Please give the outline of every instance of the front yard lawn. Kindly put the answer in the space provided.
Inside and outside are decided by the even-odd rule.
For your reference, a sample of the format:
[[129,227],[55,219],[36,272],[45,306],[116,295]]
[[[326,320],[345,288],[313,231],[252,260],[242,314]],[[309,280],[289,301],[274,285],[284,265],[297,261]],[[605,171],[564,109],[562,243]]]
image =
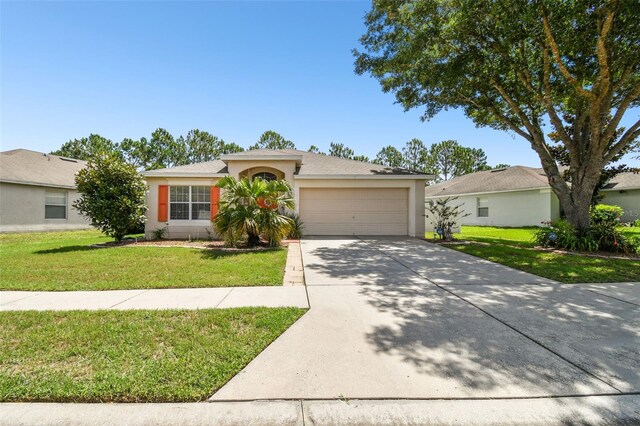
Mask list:
[[287,254],[285,248],[244,253],[177,247],[122,247],[95,248],[90,245],[111,241],[95,230],[47,233],[0,234],[0,290],[98,290],[121,289],[206,287],[282,285]]
[[[640,260],[634,259],[616,259],[592,257],[576,254],[567,254],[536,250],[533,238],[536,227],[516,228],[482,227],[478,226],[462,226],[461,233],[454,236],[458,239],[471,242],[471,244],[452,244],[447,247],[499,263],[540,276],[566,283],[595,282],[611,282],[640,281]],[[628,236],[639,233],[638,228],[624,228],[623,232]]]
[[301,316],[306,310],[294,308],[240,308],[234,309],[184,311],[77,311],[55,312],[50,311],[0,312],[0,401],[116,402],[156,402],[203,401],[229,380]]

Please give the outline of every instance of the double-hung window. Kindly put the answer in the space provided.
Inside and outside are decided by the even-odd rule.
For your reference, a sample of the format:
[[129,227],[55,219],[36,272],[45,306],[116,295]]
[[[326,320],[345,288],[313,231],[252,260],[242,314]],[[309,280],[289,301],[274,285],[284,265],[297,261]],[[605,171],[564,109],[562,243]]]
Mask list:
[[45,219],[67,219],[67,191],[45,191]]
[[478,217],[489,217],[489,211],[488,198],[477,198],[477,213]]
[[171,220],[210,220],[210,186],[170,186],[170,214],[169,216]]

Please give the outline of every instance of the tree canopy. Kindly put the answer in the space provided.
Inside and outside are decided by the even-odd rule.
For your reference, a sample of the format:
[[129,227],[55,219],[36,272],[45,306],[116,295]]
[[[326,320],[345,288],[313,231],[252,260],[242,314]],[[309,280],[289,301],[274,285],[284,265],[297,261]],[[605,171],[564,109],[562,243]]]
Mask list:
[[[559,198],[568,220],[581,231],[588,227],[590,201],[603,169],[640,136],[640,119],[623,130],[620,124],[628,109],[639,106],[640,86],[640,9],[636,1],[600,0],[547,0],[531,1],[509,0],[376,0],[366,18],[367,32],[360,38],[364,51],[354,51],[356,73],[369,73],[378,79],[384,92],[393,92],[405,109],[424,107],[424,119],[430,119],[445,108],[459,108],[478,125],[513,132],[526,140],[538,155],[553,190]],[[569,159],[569,172],[564,176],[552,152],[555,143],[566,147]]]
[[112,142],[112,141],[97,134],[90,134],[89,137],[78,139],[72,139],[65,143],[57,150],[51,152],[51,154],[76,159],[87,161],[95,156],[102,154],[114,154],[118,156],[121,156],[117,143]]
[[114,155],[141,170],[147,170],[170,167],[214,160],[225,154],[243,151],[242,147],[234,143],[229,143],[205,131],[194,129],[188,132],[186,137],[182,136],[176,138],[164,128],[158,128],[151,135],[149,139],[145,137],[138,139],[125,138],[119,144],[96,134],[91,134],[88,138],[74,139],[63,144],[60,149],[52,152],[52,154],[83,160],[89,160],[103,154]]
[[260,137],[256,144],[249,147],[250,150],[257,149],[296,149],[295,144],[291,141],[284,138],[283,136],[276,132],[271,130],[267,130]]

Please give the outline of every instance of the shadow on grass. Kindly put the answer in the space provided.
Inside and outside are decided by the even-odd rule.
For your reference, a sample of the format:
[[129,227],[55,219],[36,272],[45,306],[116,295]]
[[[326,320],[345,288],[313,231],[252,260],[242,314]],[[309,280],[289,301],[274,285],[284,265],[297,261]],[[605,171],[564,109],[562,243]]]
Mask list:
[[88,245],[73,245],[71,246],[67,246],[54,248],[50,249],[40,250],[33,252],[36,254],[50,254],[65,253],[74,252],[87,251],[96,250],[100,248]]
[[232,258],[244,254],[251,254],[268,253],[276,251],[285,250],[282,248],[261,248],[257,249],[240,249],[236,250],[208,249],[201,249],[201,256],[205,259],[209,259],[213,260],[227,258]]
[[463,242],[467,241],[480,243],[493,244],[508,245],[520,247],[534,247],[535,243],[533,240],[529,241],[516,240],[512,239],[504,238],[480,237],[474,236],[469,236],[457,234],[454,241]]

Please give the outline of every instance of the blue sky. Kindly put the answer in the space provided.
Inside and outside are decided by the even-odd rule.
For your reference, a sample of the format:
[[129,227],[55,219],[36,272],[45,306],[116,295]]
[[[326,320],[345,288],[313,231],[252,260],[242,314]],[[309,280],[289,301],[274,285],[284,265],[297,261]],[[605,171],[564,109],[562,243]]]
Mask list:
[[313,144],[327,150],[330,141],[340,142],[372,158],[383,145],[401,146],[415,136],[428,144],[447,139],[457,139],[462,145],[484,148],[490,164],[504,163],[539,166],[537,156],[521,138],[488,129],[479,129],[459,111],[444,112],[428,123],[419,121],[420,110],[406,112],[394,102],[393,95],[382,93],[376,80],[354,74],[352,51],[364,29],[363,18],[370,2],[1,2],[1,149],[25,148],[49,152],[70,139],[97,133],[116,141],[150,135],[155,128],[164,127],[177,137],[195,127],[246,147],[265,130],[275,130],[304,149]]

